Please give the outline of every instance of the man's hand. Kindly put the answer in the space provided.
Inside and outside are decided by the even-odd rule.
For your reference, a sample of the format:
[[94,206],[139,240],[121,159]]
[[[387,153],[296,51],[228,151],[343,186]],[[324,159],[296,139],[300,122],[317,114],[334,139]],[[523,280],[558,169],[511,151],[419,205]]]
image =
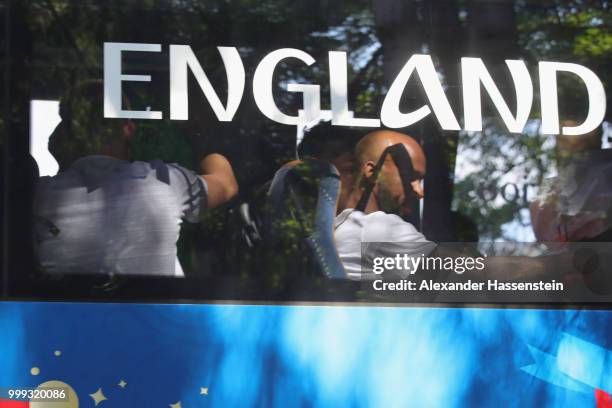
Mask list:
[[207,208],[213,208],[225,203],[235,196],[238,192],[238,185],[231,165],[225,157],[216,153],[212,153],[200,161],[200,168],[202,173],[201,177],[206,181],[208,188],[208,199]]

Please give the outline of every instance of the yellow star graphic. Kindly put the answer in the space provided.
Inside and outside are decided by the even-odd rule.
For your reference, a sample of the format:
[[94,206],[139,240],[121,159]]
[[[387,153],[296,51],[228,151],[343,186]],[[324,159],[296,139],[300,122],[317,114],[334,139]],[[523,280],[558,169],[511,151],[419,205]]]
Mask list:
[[124,388],[125,388],[126,384],[127,386],[127,381],[126,383],[122,378],[118,384],[119,387]]
[[107,400],[106,396],[103,393],[101,388],[99,388],[95,393],[91,394],[89,394],[92,399],[94,400],[95,406],[98,406],[102,401]]
[[174,404],[170,404],[170,408],[183,408],[181,407],[181,403],[179,400],[178,402]]
[[201,395],[208,395],[208,387],[201,387],[200,392]]

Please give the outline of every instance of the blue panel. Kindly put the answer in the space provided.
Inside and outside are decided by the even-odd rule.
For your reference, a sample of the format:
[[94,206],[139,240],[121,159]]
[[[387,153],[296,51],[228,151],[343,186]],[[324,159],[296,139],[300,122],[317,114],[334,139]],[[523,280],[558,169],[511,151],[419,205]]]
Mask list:
[[[338,306],[181,305],[3,302],[0,306],[0,387],[13,386],[32,387],[49,380],[59,380],[76,389],[82,407],[95,406],[90,395],[100,388],[107,398],[100,407],[166,407],[180,401],[183,408],[209,405],[226,406],[410,406],[556,406],[595,406],[595,388],[612,393],[612,311],[478,309]],[[41,369],[39,375],[31,375],[32,366]],[[123,388],[117,384],[122,380],[128,384]]]

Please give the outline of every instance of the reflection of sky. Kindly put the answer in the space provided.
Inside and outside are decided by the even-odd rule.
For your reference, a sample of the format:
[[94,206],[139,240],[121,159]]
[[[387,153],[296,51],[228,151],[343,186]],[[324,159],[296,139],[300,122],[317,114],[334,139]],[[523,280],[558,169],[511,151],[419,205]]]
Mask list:
[[340,44],[347,44],[349,39],[353,37],[358,33],[368,38],[368,40],[358,47],[350,50],[348,54],[348,63],[353,69],[357,71],[364,67],[369,62],[373,55],[382,45],[379,41],[373,28],[373,17],[367,12],[357,16],[350,16],[345,19],[342,24],[334,27],[330,27],[326,32],[317,32],[310,34],[314,37],[322,37],[332,39],[336,41]]
[[612,125],[608,122],[603,122],[602,148],[607,149],[612,148]]
[[60,167],[48,150],[48,140],[53,131],[62,119],[59,115],[59,101],[47,100],[32,100],[30,103],[30,153],[37,163],[40,176],[48,176],[55,175]]
[[517,242],[525,242],[523,243],[535,242],[536,240],[531,224],[531,220],[529,210],[523,207],[518,213],[515,219],[509,223],[503,224],[501,228],[504,236],[513,238]]
[[[73,386],[86,407],[90,401],[88,395],[101,387],[108,399],[105,406],[166,406],[180,400],[183,407],[201,406],[204,402],[220,406],[394,406],[402,407],[459,406],[594,406],[592,386],[611,387],[612,361],[602,360],[600,350],[612,348],[612,312],[591,310],[538,310],[341,306],[171,305],[36,303],[2,302],[0,306],[0,380],[14,385],[31,386],[49,379],[59,379]],[[553,385],[541,371],[537,378],[523,369],[535,363],[534,349],[558,359],[558,366],[581,383],[586,393]],[[32,377],[28,371],[35,365],[41,369],[40,376]],[[129,384],[124,391],[115,386],[121,378]],[[200,395],[200,387],[209,387],[209,396]],[[53,350],[62,350],[62,358],[53,356]]]
[[[497,132],[486,134],[487,128],[482,132],[464,132],[459,143],[455,169],[455,181],[459,182],[475,174],[485,182],[493,181],[499,187],[511,182],[520,186],[537,178],[536,169],[523,165],[515,166],[509,171],[500,172],[499,176],[489,181],[490,174],[485,175],[483,163],[493,163],[498,170],[503,168],[509,163],[516,163],[525,158],[524,154],[511,142],[516,135],[511,136]],[[521,242],[535,242],[535,236],[532,230],[529,211],[525,207],[516,214],[514,220],[502,225],[503,236],[512,241]],[[484,151],[480,143],[467,144],[461,143],[461,139],[468,140],[485,137],[493,137],[498,139],[498,152]],[[529,120],[525,128],[525,133],[517,137],[542,137],[539,133],[540,120]],[[612,148],[612,126],[607,121],[602,124],[603,129],[602,142],[602,148]],[[543,140],[542,150],[551,152],[555,145],[555,136],[546,136]],[[546,173],[542,176],[546,178],[556,176],[556,169],[554,163],[550,162],[545,167]],[[494,208],[498,208],[506,203],[499,192],[491,204]],[[528,191],[528,202],[532,201],[537,196],[537,187],[530,187]]]
[[[538,178],[537,169],[530,165],[529,161],[525,164],[519,164],[525,157],[525,153],[521,152],[515,141],[515,137],[539,137],[539,120],[531,120],[526,124],[524,135],[510,135],[494,130],[489,130],[485,125],[484,132],[463,132],[458,146],[455,170],[455,181],[460,182],[473,175],[485,183],[493,182],[498,188],[510,183],[518,186],[521,196],[523,185],[532,183]],[[529,212],[525,209],[520,211],[512,221],[502,225],[503,236],[512,241],[525,242],[534,242],[535,238],[531,226]],[[472,142],[476,138],[495,138],[496,150],[492,150],[490,143],[486,151],[482,143],[462,144],[462,139]],[[493,201],[488,204],[494,208],[499,208],[506,204],[499,190]],[[544,138],[542,149],[547,150],[554,149],[554,136]],[[527,190],[527,200],[532,201],[537,193],[537,187],[531,186]],[[553,164],[546,165],[547,177],[554,175],[555,170]],[[493,175],[485,169],[485,164],[493,165],[496,170]],[[514,164],[510,171],[506,171],[506,167],[509,163]],[[510,195],[514,193],[513,187],[508,189]]]

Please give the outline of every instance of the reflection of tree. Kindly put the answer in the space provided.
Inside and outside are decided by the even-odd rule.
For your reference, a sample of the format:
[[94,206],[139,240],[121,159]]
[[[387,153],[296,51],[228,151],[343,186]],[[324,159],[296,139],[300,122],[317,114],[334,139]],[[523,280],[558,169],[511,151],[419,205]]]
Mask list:
[[[517,2],[516,7],[500,6],[507,16],[503,18],[475,19],[470,29],[479,31],[470,37],[486,43],[474,47],[473,54],[483,49],[491,52],[483,54],[486,63],[490,57],[497,62],[498,70],[490,69],[494,78],[504,80],[509,89],[501,89],[504,95],[513,107],[512,85],[507,82],[508,76],[500,59],[517,56],[526,60],[530,68],[534,86],[538,87],[537,76],[537,62],[542,60],[572,62],[583,64],[596,72],[606,87],[610,83],[609,70],[612,47],[612,35],[610,28],[612,15],[606,2],[577,1],[573,2],[549,2],[536,6],[523,2]],[[470,168],[461,172],[455,187],[455,203],[459,210],[476,221],[483,238],[490,239],[503,238],[516,240],[519,223],[529,226],[528,204],[524,199],[507,201],[501,198],[501,188],[508,183],[513,183],[532,192],[528,197],[534,198],[531,184],[539,186],[544,176],[554,170],[554,163],[552,138],[543,137],[538,134],[539,119],[531,119],[523,135],[511,135],[505,132],[504,125],[497,120],[487,120],[482,134],[461,134],[462,161]],[[571,75],[559,75],[560,117],[583,121],[588,106],[583,84]],[[501,46],[499,35],[510,32],[509,22],[515,26],[516,42]],[[539,103],[536,90],[531,118],[539,117]],[[505,224],[515,230],[510,234],[501,227]],[[478,13],[490,14],[481,9],[487,5],[480,3]],[[516,55],[512,51],[517,45],[522,51]],[[468,4],[468,21],[470,11],[474,4]],[[488,25],[479,29],[473,25]],[[491,40],[487,44],[487,33]]]
[[[517,15],[520,45],[525,49],[525,56],[533,61],[546,60],[573,62],[585,65],[598,74],[606,89],[610,83],[610,64],[612,60],[612,12],[607,1],[588,1],[552,1],[549,5],[538,7],[528,7],[524,5],[518,8]],[[582,84],[570,77],[560,77],[559,93],[561,116],[575,115],[583,119],[586,107],[583,99],[574,97],[577,93],[584,97],[584,90]],[[608,108],[611,103],[608,98]]]
[[478,223],[481,240],[491,240],[499,238],[516,239],[516,235],[504,233],[502,226],[513,221],[525,226],[529,226],[529,218],[526,210],[535,193],[536,187],[540,185],[545,175],[549,174],[554,166],[551,145],[552,138],[539,135],[537,126],[529,125],[526,133],[519,135],[506,134],[502,129],[504,125],[498,121],[489,121],[483,125],[483,132],[460,132],[459,143],[457,181],[455,185],[455,203],[457,210]]
[[[349,103],[359,116],[378,116],[385,90],[412,53],[431,53],[457,118],[461,117],[459,62],[461,56],[482,56],[510,106],[514,105],[513,91],[503,58],[523,58],[533,70],[540,59],[579,62],[593,69],[607,86],[612,45],[611,18],[608,2],[593,1],[497,2],[440,0],[424,2],[396,0],[312,1],[273,0],[201,1],[85,2],[50,0],[12,2],[12,44],[11,89],[13,114],[22,119],[21,132],[27,134],[27,97],[58,98],[71,84],[102,75],[102,46],[105,41],[161,43],[164,52],[124,56],[124,73],[151,74],[152,83],[124,85],[136,109],[162,110],[168,118],[168,44],[189,44],[223,100],[226,74],[216,49],[220,45],[237,46],[247,71],[247,88],[233,123],[219,123],[192,78],[190,82],[190,121],[137,121],[138,135],[134,151],[138,159],[160,158],[194,167],[198,156],[215,150],[225,153],[235,166],[243,198],[250,200],[281,164],[294,157],[295,128],[269,122],[256,108],[250,87],[253,71],[264,54],[282,47],[299,48],[311,54],[318,62],[309,67],[292,60],[281,65],[275,76],[275,99],[281,110],[294,115],[301,106],[300,98],[281,87],[289,81],[320,84],[323,109],[329,108],[329,85],[327,69],[327,50],[349,51]],[[529,173],[528,181],[538,184],[549,162],[542,148],[543,139],[529,130],[529,136],[507,135],[484,96],[485,131],[475,136],[441,131],[432,115],[405,131],[422,139],[428,159],[424,229],[433,239],[449,239],[451,201],[454,195],[458,208],[479,225],[484,236],[494,238],[502,236],[501,225],[515,219],[525,203],[506,204],[473,196],[485,181],[497,181],[517,167]],[[561,116],[581,115],[585,105],[580,84],[570,78],[560,78]],[[478,166],[453,186],[453,173],[458,144],[478,152]],[[402,111],[409,112],[425,103],[417,81],[410,81],[402,101]],[[207,222],[205,236],[217,236],[226,225],[223,211]],[[219,254],[227,242],[210,239]],[[501,148],[513,163],[498,163]],[[538,117],[539,103],[534,101],[532,117]],[[537,74],[532,70],[535,87]],[[533,119],[529,126],[538,127]]]
[[[13,72],[13,77],[22,87],[19,95],[57,99],[73,84],[102,75],[102,49],[104,41],[152,43],[162,43],[163,53],[125,53],[122,71],[128,74],[151,74],[151,83],[124,83],[124,90],[129,95],[133,109],[162,110],[168,118],[168,44],[189,44],[220,95],[224,100],[225,71],[215,47],[222,45],[237,46],[247,70],[247,83],[241,108],[232,123],[219,123],[194,80],[190,80],[190,120],[186,122],[154,121],[136,121],[137,135],[133,150],[134,158],[145,160],[156,158],[180,163],[195,169],[197,161],[205,152],[220,151],[227,155],[234,165],[244,199],[251,198],[255,190],[271,177],[280,164],[292,158],[295,147],[295,128],[273,123],[262,116],[254,104],[250,87],[253,71],[262,57],[272,50],[285,47],[299,48],[311,53],[319,62],[312,68],[291,60],[279,67],[275,79],[279,85],[290,80],[322,84],[323,104],[329,94],[326,59],[328,50],[351,50],[350,61],[359,64],[364,63],[363,72],[373,73],[377,64],[367,62],[375,52],[372,25],[366,1],[356,1],[349,5],[336,3],[297,3],[289,0],[267,1],[242,0],[230,3],[223,0],[167,2],[148,1],[140,2],[109,1],[105,2],[80,2],[49,0],[35,0],[19,3],[12,13],[13,26],[27,31],[26,35],[13,36],[15,50],[23,51],[23,69]],[[362,96],[371,90],[372,76],[356,75],[357,82],[351,82],[351,90],[361,111],[378,109],[372,98]],[[301,107],[299,98],[277,86],[274,97],[282,110],[292,115]],[[203,233],[205,237],[219,236],[225,226],[226,212],[219,211],[209,214]],[[229,242],[209,238],[217,254],[222,254]],[[27,117],[27,100],[14,105],[21,109],[20,116]],[[215,269],[224,269],[223,261]]]
[[[376,0],[372,6],[376,17],[377,31],[382,46],[384,66],[384,86],[389,87],[394,78],[411,55],[417,53],[431,53],[448,89],[447,94],[452,106],[457,106],[458,82],[456,65],[462,52],[462,45],[465,34],[459,20],[458,5],[453,2],[408,2],[397,0]],[[450,240],[450,208],[452,196],[452,181],[451,177],[456,145],[456,132],[442,132],[436,120],[430,115],[427,119],[403,131],[421,140],[427,157],[426,193],[423,224],[423,230],[428,237],[435,240]],[[402,110],[408,112],[418,108],[426,103],[417,80],[411,80],[407,86],[402,101]],[[413,218],[412,222],[417,225],[418,220]]]

